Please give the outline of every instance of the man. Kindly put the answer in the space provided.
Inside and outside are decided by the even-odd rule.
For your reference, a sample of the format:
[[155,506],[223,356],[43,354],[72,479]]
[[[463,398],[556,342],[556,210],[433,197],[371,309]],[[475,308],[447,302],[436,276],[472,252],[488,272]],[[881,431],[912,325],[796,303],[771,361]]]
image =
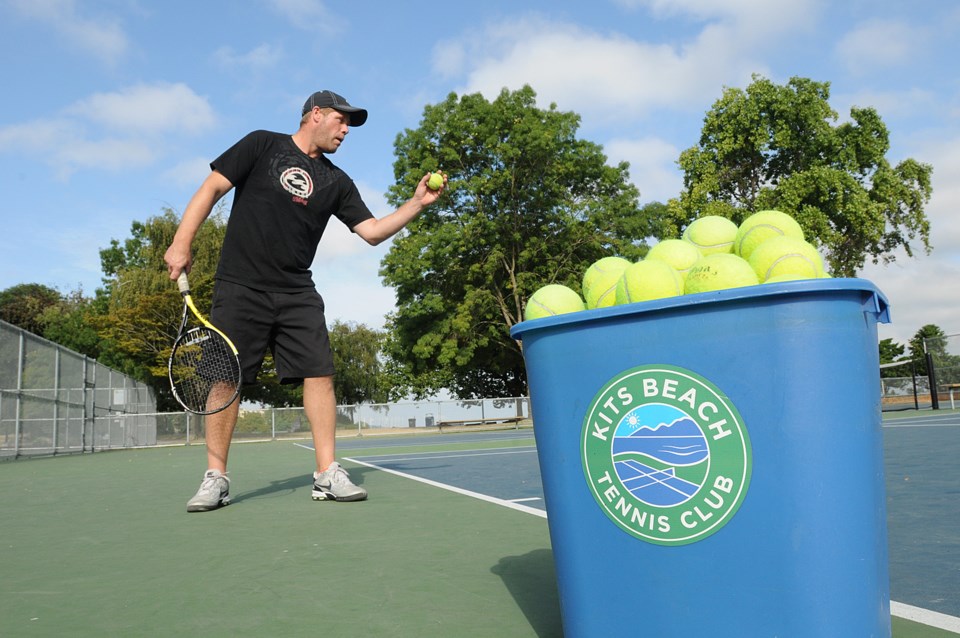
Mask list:
[[[236,191],[216,275],[210,320],[228,335],[239,350],[244,384],[255,383],[267,348],[271,348],[282,383],[303,383],[304,410],[311,427],[317,464],[312,495],[315,500],[365,500],[368,492],[351,482],[345,470],[335,460],[336,401],[333,383],[334,369],[321,296],[316,292],[309,269],[327,222],[333,215],[368,243],[375,246],[398,232],[443,193],[426,187],[430,173],[422,177],[412,197],[391,214],[377,220],[369,211],[352,180],[325,156],[337,152],[351,128],[363,125],[368,111],[350,105],[343,97],[326,89],[310,95],[303,107],[300,127],[293,136],[265,131],[252,131],[210,164],[212,171],[189,202],[165,258],[171,280],[191,266],[191,242],[217,202],[232,189]],[[198,492],[186,505],[189,512],[214,510],[229,503],[228,453],[239,410],[239,400],[227,409],[206,418],[207,469]]]

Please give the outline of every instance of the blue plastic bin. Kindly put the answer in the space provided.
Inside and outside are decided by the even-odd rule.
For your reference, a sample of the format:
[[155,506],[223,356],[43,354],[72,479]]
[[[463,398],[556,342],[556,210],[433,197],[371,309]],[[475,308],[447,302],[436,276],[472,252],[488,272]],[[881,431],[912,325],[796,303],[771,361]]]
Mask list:
[[566,638],[631,636],[842,637],[890,636],[888,561],[882,448],[877,323],[889,321],[887,300],[870,282],[859,279],[827,279],[761,285],[549,317],[516,324],[510,334],[522,341]]

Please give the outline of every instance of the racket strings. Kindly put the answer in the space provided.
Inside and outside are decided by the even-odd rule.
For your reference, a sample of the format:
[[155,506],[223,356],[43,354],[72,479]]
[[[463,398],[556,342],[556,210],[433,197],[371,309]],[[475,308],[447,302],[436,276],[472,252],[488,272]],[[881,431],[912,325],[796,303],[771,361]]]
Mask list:
[[221,410],[229,405],[237,394],[240,378],[240,371],[236,356],[228,344],[218,333],[205,327],[190,329],[176,344],[171,357],[170,373],[173,389],[186,407],[194,412],[209,413]]

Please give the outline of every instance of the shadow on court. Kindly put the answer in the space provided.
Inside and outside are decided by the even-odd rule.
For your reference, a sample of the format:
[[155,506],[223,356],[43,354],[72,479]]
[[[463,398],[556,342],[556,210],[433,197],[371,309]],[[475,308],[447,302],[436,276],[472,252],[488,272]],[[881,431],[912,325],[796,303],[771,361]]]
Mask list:
[[539,638],[559,637],[563,635],[561,623],[559,598],[556,583],[552,550],[547,549],[537,549],[522,555],[503,557],[490,571],[499,576],[536,633]]
[[[292,494],[297,491],[311,486],[313,482],[313,473],[306,473],[279,480],[271,480],[269,485],[237,494],[233,497],[231,503],[235,504],[249,500]],[[376,471],[371,468],[358,467],[349,469],[350,480],[358,486],[364,485],[364,476],[369,472]]]
[[257,489],[240,493],[233,496],[231,503],[236,504],[245,501],[254,499],[292,494],[297,490],[310,485],[313,479],[312,474],[302,474],[285,479],[270,481],[270,484]]

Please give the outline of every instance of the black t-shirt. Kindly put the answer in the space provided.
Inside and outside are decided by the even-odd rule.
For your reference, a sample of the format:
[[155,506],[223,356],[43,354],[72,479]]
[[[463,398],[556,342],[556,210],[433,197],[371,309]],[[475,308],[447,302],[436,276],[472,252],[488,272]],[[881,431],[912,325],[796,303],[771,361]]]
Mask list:
[[236,188],[216,277],[256,289],[287,292],[312,289],[314,285],[310,269],[319,243],[331,215],[336,216],[352,231],[356,224],[373,217],[349,176],[322,155],[313,159],[301,151],[289,135],[265,131],[253,131],[211,163],[211,168],[223,174]]

